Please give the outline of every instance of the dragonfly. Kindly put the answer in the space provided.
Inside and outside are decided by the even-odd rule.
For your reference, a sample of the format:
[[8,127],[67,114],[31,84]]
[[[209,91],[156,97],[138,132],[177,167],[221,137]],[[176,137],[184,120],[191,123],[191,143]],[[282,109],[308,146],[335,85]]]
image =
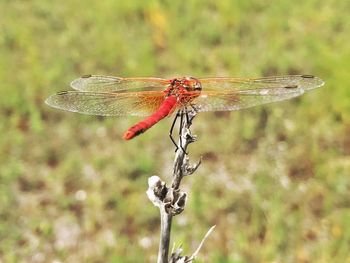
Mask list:
[[[313,75],[291,75],[256,78],[242,78],[220,77],[203,78],[185,77],[168,79],[151,77],[135,77],[127,78],[108,76],[86,75],[72,81],[70,85],[76,91],[63,91],[49,97],[46,102],[49,106],[63,110],[85,114],[104,116],[144,116],[145,118],[128,129],[123,136],[124,140],[129,140],[143,133],[164,118],[171,115],[176,111],[182,113],[186,112],[189,107],[197,112],[218,111],[233,111],[273,102],[294,98],[306,92],[322,86],[325,81]],[[170,134],[171,141],[176,145],[171,135],[174,122]]]

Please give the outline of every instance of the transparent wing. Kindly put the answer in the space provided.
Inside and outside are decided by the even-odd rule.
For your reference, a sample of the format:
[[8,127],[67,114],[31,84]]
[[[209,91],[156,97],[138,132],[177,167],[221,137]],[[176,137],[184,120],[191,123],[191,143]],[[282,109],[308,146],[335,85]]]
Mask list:
[[73,88],[80,91],[103,92],[123,91],[142,90],[156,90],[165,89],[166,85],[169,84],[169,81],[161,78],[123,78],[108,76],[86,75],[72,81],[70,85]]
[[320,78],[310,75],[291,75],[287,76],[281,76],[258,78],[253,79],[245,78],[203,78],[198,80],[201,82],[203,91],[216,90],[233,90],[237,91],[244,90],[269,90],[285,88],[286,89],[302,89],[306,91],[322,86],[325,83]]
[[229,111],[238,110],[255,106],[279,101],[293,98],[301,95],[305,92],[303,89],[269,88],[271,89],[264,88],[266,89],[251,90],[229,91],[204,91],[197,97],[193,100],[192,104],[194,104],[199,111]]
[[137,116],[147,116],[156,111],[164,100],[164,93],[159,91],[114,93],[90,92],[64,91],[51,96],[45,101],[49,106],[63,110],[93,115],[108,116],[126,116],[130,115]]
[[236,78],[208,78],[200,79],[202,86],[202,91],[200,95],[194,99],[192,103],[197,105],[199,111],[226,111],[237,110],[254,106],[293,98],[301,95],[306,91],[322,86],[325,83],[320,79],[310,75],[291,75],[289,76],[269,77],[252,79]]

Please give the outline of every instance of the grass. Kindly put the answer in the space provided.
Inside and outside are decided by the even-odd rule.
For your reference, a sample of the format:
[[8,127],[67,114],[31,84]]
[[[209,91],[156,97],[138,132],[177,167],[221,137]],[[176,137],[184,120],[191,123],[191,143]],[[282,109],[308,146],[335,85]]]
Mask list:
[[0,8],[3,12],[0,21],[0,135],[0,259],[4,262],[123,262],[154,262],[158,244],[158,212],[146,198],[147,178],[152,175],[169,176],[173,155],[173,147],[167,135],[171,120],[163,121],[142,136],[130,142],[123,141],[120,136],[138,118],[100,118],[60,112],[47,107],[44,103],[46,97],[58,91],[68,89],[68,83],[78,76],[89,73],[122,76],[151,76],[168,77],[190,75],[199,77],[212,76],[260,76],[302,73],[316,75],[326,80],[326,86],[294,100],[232,113],[206,113],[198,115],[193,126],[200,140],[189,149],[194,158],[204,156],[204,162],[196,175],[184,180],[184,188],[189,189],[189,202],[186,211],[175,219],[173,241],[183,244],[186,253],[191,253],[208,228],[217,223],[216,230],[203,247],[198,262],[350,262],[348,249],[350,241],[350,149],[350,76],[350,22],[348,18],[350,7],[347,1],[261,1],[166,1],[70,1],[64,4],[58,1],[31,0],[27,1],[1,1]]

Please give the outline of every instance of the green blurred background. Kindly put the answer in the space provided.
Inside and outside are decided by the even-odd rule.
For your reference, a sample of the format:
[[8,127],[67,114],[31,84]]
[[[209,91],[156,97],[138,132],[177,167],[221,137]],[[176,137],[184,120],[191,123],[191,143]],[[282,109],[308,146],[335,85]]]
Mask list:
[[193,252],[209,227],[216,223],[216,228],[201,251],[198,262],[350,262],[350,33],[350,2],[345,0],[269,1],[197,1],[89,1],[1,0],[0,5],[0,230],[0,262],[155,262],[158,244],[159,222],[158,210],[146,198],[147,178],[155,174],[170,180],[174,148],[167,135],[172,119],[164,120],[142,136],[127,142],[121,139],[123,132],[139,118],[101,118],[57,111],[44,104],[45,97],[68,88],[71,80],[85,74],[170,77],[188,75],[199,77],[216,76],[232,76],[251,77],[288,74],[313,74],[325,79],[326,85],[297,99],[237,112],[198,114],[192,130],[200,140],[189,148],[193,160],[203,155],[204,161],[197,173],[183,181],[183,187],[189,194],[188,206],[184,213],[175,218],[171,242],[182,243],[186,254]]

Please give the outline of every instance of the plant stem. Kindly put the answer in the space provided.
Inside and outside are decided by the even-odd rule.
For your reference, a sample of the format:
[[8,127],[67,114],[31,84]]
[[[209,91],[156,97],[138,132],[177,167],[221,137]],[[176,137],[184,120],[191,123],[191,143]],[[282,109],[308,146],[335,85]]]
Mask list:
[[158,255],[158,263],[168,263],[169,251],[170,237],[171,231],[172,215],[167,213],[164,206],[161,206],[160,208],[161,222],[161,226],[160,241]]
[[185,206],[187,194],[180,190],[180,184],[183,177],[192,174],[197,169],[200,164],[201,160],[194,165],[189,165],[189,158],[186,152],[188,145],[196,140],[196,136],[192,135],[189,129],[192,123],[192,121],[197,112],[194,111],[188,111],[186,117],[181,118],[178,148],[175,156],[173,170],[173,178],[171,187],[167,188],[165,183],[161,181],[159,177],[153,175],[149,180],[149,188],[147,192],[148,197],[152,201],[154,205],[159,207],[161,219],[161,229],[158,256],[157,262],[159,263],[178,262],[173,260],[169,261],[169,251],[172,217],[182,212]]

